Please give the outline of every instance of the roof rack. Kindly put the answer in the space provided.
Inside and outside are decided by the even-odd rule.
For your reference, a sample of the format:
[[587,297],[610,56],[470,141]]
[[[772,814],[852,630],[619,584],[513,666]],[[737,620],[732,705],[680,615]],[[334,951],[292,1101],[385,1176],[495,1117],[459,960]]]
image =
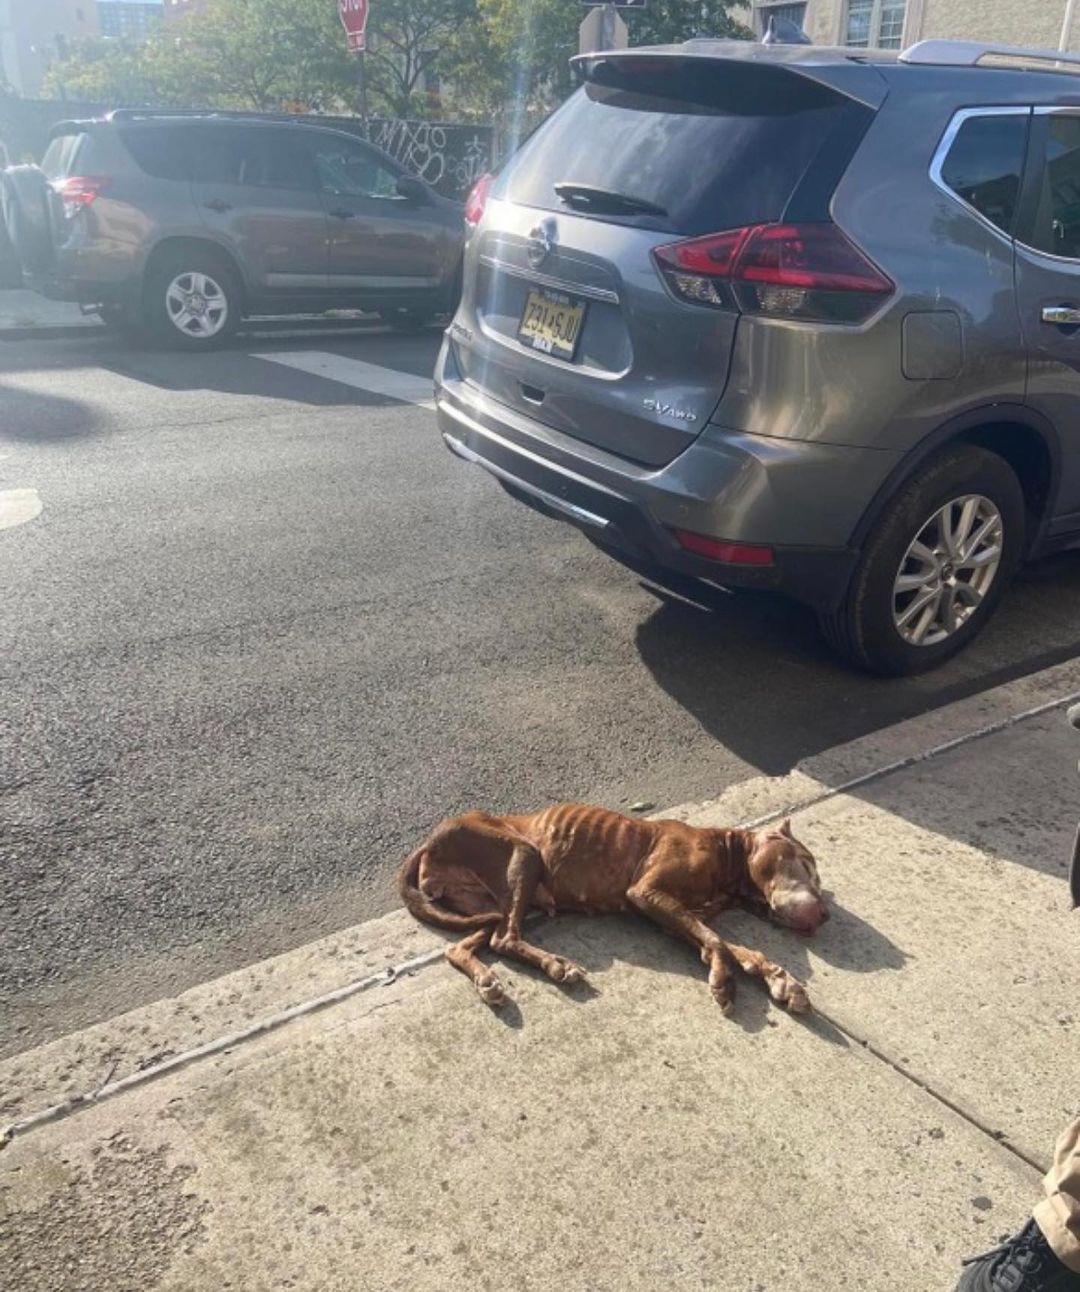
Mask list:
[[229,120],[291,121],[313,114],[297,113],[274,113],[268,112],[228,110],[213,108],[163,108],[120,108],[114,109],[105,114],[105,120],[112,122],[162,118],[219,118]]
[[899,61],[910,64],[961,67],[985,66],[1076,74],[1080,74],[1080,54],[1035,48],[1029,48],[970,41],[932,39],[919,42],[902,52]]

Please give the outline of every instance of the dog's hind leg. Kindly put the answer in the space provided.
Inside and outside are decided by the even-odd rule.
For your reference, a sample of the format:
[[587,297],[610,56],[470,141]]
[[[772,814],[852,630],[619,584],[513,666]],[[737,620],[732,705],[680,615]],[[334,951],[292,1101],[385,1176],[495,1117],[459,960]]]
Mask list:
[[474,932],[459,942],[447,947],[445,953],[447,960],[456,968],[470,978],[481,997],[488,1004],[495,1007],[505,1003],[505,993],[497,975],[474,954],[489,943],[494,931],[493,926]]
[[497,952],[517,959],[538,969],[554,981],[568,985],[585,980],[585,970],[574,962],[526,942],[521,933],[522,922],[537,901],[537,890],[542,888],[541,880],[544,870],[542,859],[538,851],[529,844],[522,842],[516,846],[507,870],[507,879],[510,892],[510,906],[507,916],[491,935],[491,948]]

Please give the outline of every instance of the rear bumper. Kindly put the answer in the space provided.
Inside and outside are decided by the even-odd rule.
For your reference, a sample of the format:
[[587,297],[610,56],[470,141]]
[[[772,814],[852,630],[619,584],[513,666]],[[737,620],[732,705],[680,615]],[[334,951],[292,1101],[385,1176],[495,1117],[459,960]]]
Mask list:
[[[636,567],[657,567],[729,587],[775,589],[817,608],[833,608],[844,595],[859,554],[846,544],[862,512],[900,455],[738,434],[711,428],[665,468],[644,468],[575,440],[490,399],[460,379],[449,343],[443,346],[436,375],[437,422],[450,451],[494,475],[512,495],[537,510],[572,523],[604,547]],[[671,533],[675,527],[734,542],[769,545],[774,551],[774,563],[766,567],[713,562],[682,550]]]
[[75,278],[53,273],[46,275],[26,277],[25,287],[51,300],[87,304],[128,304],[133,299],[129,284],[125,282],[108,282]]
[[138,282],[138,269],[131,245],[110,239],[78,237],[56,248],[51,263],[45,272],[28,277],[26,285],[49,299],[90,304],[129,304],[135,299],[134,285]]

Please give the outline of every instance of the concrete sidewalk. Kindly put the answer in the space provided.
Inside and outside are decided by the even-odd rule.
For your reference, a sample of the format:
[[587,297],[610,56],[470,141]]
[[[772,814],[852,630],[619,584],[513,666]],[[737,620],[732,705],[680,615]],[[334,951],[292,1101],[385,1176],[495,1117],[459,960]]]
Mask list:
[[[711,1003],[702,966],[686,948],[639,921],[559,919],[539,927],[537,940],[586,964],[592,987],[565,991],[509,963],[499,968],[514,1003],[493,1014],[440,958],[441,939],[397,913],[0,1063],[0,1116],[22,1126],[0,1157],[0,1235],[11,1285],[21,1291],[284,1289],[438,1292],[461,1286],[543,1292],[716,1288],[725,1292],[851,1289],[920,1292],[953,1288],[961,1256],[984,1249],[1027,1216],[1058,1130],[1080,1107],[1080,913],[1070,913],[1064,872],[1077,812],[1079,743],[1055,703],[1080,692],[1080,665],[1065,665],[813,759],[782,781],[755,781],[684,817],[728,824],[795,805],[795,831],[812,846],[835,898],[833,919],[812,944],[738,915],[717,926],[806,977],[819,1013],[806,1023],[772,1009],[754,983],[744,981],[730,1022]],[[59,1109],[32,1127],[34,1113],[103,1088],[111,1097]]]
[[89,329],[101,330],[103,326],[96,316],[84,315],[77,304],[53,301],[32,291],[21,289],[0,290],[0,339],[55,335],[62,336],[74,331]]

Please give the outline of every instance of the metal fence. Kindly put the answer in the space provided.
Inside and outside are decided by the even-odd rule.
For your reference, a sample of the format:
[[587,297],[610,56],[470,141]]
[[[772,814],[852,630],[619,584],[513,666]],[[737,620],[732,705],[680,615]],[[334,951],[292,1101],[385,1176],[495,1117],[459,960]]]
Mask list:
[[[490,125],[445,122],[369,119],[366,129],[360,118],[309,114],[296,115],[274,114],[276,118],[339,128],[364,137],[443,194],[461,198],[494,162],[496,130]],[[101,116],[114,105],[0,97],[0,140],[4,141],[13,160],[40,160],[52,128],[58,121]]]

